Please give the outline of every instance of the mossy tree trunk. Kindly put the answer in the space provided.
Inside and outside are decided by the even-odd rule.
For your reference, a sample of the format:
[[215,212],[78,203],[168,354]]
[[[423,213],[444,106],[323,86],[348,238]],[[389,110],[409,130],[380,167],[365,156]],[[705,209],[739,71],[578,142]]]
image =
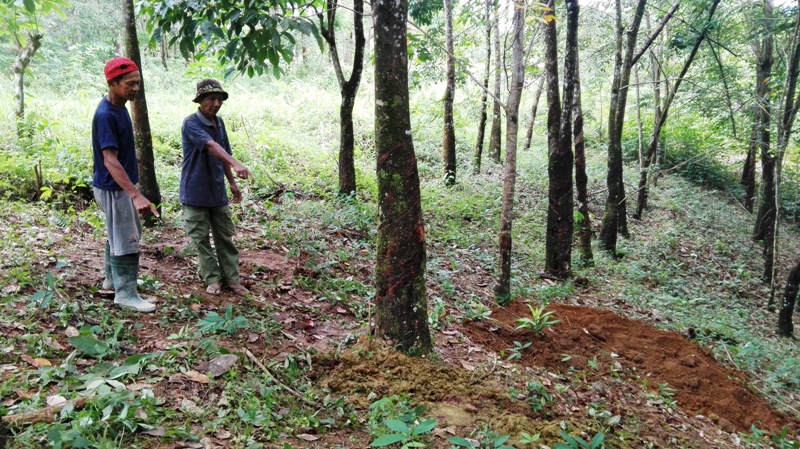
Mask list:
[[[545,17],[544,33],[545,47],[545,71],[547,79],[548,123],[548,171],[549,183],[548,194],[549,204],[547,216],[545,271],[552,276],[565,277],[570,273],[573,226],[574,222],[573,211],[573,182],[572,171],[574,162],[572,148],[572,107],[574,95],[574,77],[576,60],[574,54],[577,50],[578,5],[576,0],[566,0],[567,14],[567,23],[563,97],[563,109],[559,98],[556,24],[554,19]],[[552,12],[554,1],[550,0],[548,5]]]
[[17,54],[11,68],[13,75],[14,95],[15,113],[18,138],[24,136],[24,126],[25,108],[24,104],[25,100],[24,91],[24,72],[41,45],[42,34],[37,33],[30,33],[24,46],[17,39]]
[[506,106],[506,150],[504,182],[499,240],[500,257],[498,282],[495,288],[495,297],[500,304],[510,301],[511,260],[512,242],[513,206],[515,193],[517,141],[519,108],[524,81],[524,30],[526,7],[524,0],[515,0],[512,24],[513,41],[512,46],[512,72],[508,102]]
[[454,126],[453,106],[455,85],[455,61],[453,39],[453,19],[452,4],[453,0],[443,0],[445,19],[446,63],[446,87],[443,102],[444,111],[443,112],[443,144],[444,178],[445,185],[451,186],[455,184],[456,180],[456,142]]
[[490,139],[488,149],[488,155],[491,160],[496,163],[500,164],[501,141],[502,105],[500,104],[502,76],[503,69],[502,64],[502,57],[500,44],[498,4],[495,0],[494,7],[494,19],[493,21],[494,35],[495,67],[494,88],[493,92],[494,96],[492,122],[490,134]]
[[675,0],[671,8],[664,16],[658,26],[651,34],[640,49],[636,52],[636,43],[644,12],[646,0],[638,0],[631,25],[626,32],[626,50],[623,57],[622,46],[623,34],[621,1],[616,0],[616,39],[615,66],[611,92],[611,102],[609,110],[608,143],[608,163],[607,182],[608,192],[599,239],[604,250],[616,255],[617,234],[627,236],[627,205],[624,186],[622,156],[622,135],[631,70],[634,65],[652,44],[678,9],[681,0]]
[[800,262],[798,262],[790,272],[787,278],[786,285],[779,313],[778,326],[778,333],[780,336],[791,337],[793,334],[793,321],[792,319],[794,311],[796,299],[800,288]]
[[357,187],[354,163],[354,135],[353,112],[356,97],[360,84],[363,68],[364,52],[366,40],[363,23],[364,7],[364,0],[354,0],[353,4],[354,22],[354,35],[355,45],[352,70],[349,78],[345,78],[341,64],[336,40],[335,27],[336,13],[339,7],[338,0],[327,0],[325,4],[325,12],[319,15],[321,34],[329,46],[329,52],[340,89],[341,98],[340,113],[340,141],[338,163],[339,185],[339,195],[346,196],[351,195],[355,192]]
[[574,96],[572,106],[574,149],[575,153],[575,180],[578,211],[580,213],[579,232],[581,259],[585,266],[593,266],[593,254],[591,244],[592,231],[590,214],[588,208],[588,177],[586,171],[584,128],[581,93],[579,53],[577,47],[573,55],[575,59],[574,77]]
[[475,150],[473,160],[473,173],[476,174],[480,173],[486,125],[488,116],[486,107],[487,103],[491,61],[491,47],[492,23],[491,19],[492,11],[492,0],[485,0],[485,15],[486,25],[485,29],[486,41],[486,54],[484,75],[483,82],[483,90],[481,98],[481,114],[479,122]]
[[377,235],[376,278],[376,335],[391,342],[398,348],[408,353],[420,354],[429,352],[433,347],[428,327],[425,276],[426,255],[424,226],[422,218],[419,177],[411,133],[409,106],[406,28],[408,5],[406,0],[374,0],[373,5],[375,60],[375,137],[377,157],[376,169],[378,182],[379,222]]
[[[160,214],[162,200],[155,170],[155,164],[151,131],[149,121],[148,109],[146,100],[145,77],[143,72],[136,28],[136,24],[133,0],[123,0],[123,37],[126,56],[132,60],[139,66],[142,79],[138,96],[135,101],[131,102],[131,111],[139,174],[139,190],[151,203],[155,204]],[[157,218],[150,212],[142,214],[145,224],[151,226],[157,224]]]

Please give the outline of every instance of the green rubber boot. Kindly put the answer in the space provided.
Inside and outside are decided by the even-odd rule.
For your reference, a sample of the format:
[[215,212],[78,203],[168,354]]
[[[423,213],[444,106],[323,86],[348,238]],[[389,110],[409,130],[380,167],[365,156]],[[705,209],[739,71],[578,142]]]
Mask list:
[[139,266],[139,254],[133,254],[122,256],[110,256],[110,260],[115,290],[115,294],[114,303],[120,307],[131,308],[140,312],[151,312],[155,310],[156,306],[146,301],[138,294],[137,287],[137,281]]
[[112,273],[110,257],[111,257],[110,250],[110,245],[108,241],[106,241],[105,246],[104,263],[105,277],[102,284],[102,290],[114,290],[113,274]]

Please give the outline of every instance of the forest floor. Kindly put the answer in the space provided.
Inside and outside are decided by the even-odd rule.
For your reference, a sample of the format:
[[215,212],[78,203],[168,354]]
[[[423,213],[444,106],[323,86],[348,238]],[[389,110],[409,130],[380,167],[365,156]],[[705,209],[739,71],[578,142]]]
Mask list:
[[[435,354],[413,359],[386,348],[370,337],[370,299],[356,285],[370,285],[375,260],[361,229],[321,228],[329,244],[317,252],[298,249],[262,233],[256,222],[240,221],[241,272],[251,295],[208,295],[196,275],[196,263],[183,230],[170,222],[146,230],[140,277],[146,295],[158,301],[156,313],[138,315],[112,307],[113,293],[97,289],[102,280],[102,233],[85,220],[60,227],[45,210],[41,215],[11,205],[1,221],[6,269],[13,266],[17,281],[5,277],[0,325],[0,409],[14,416],[85,396],[88,402],[51,414],[57,424],[25,422],[11,425],[9,447],[85,447],[83,438],[97,447],[204,448],[226,447],[311,448],[362,448],[381,435],[398,434],[385,426],[386,419],[400,419],[412,427],[433,418],[437,426],[400,442],[419,441],[431,448],[451,448],[450,437],[465,437],[475,447],[498,447],[506,434],[514,447],[573,447],[565,436],[605,439],[605,447],[674,448],[798,447],[800,395],[789,384],[780,396],[764,390],[754,374],[740,369],[730,353],[746,345],[727,334],[672,324],[667,311],[626,300],[618,289],[625,280],[608,271],[573,280],[569,289],[546,305],[558,323],[538,332],[516,329],[518,318],[532,316],[528,306],[544,301],[533,292],[504,307],[491,305],[492,270],[463,252],[463,259],[436,261],[453,271],[447,282],[429,280],[429,292],[468,290],[484,298],[484,309],[472,313],[453,302],[430,308]],[[717,266],[715,277],[741,279],[740,267],[721,265],[710,252],[696,251],[690,238],[673,245],[654,242],[665,259],[681,254],[688,280],[694,266]],[[760,313],[763,285],[739,282],[731,296],[749,299],[749,310],[743,327],[774,328]],[[324,253],[347,247],[355,255],[339,265],[325,264]],[[653,212],[649,227],[674,221],[674,209]],[[540,287],[556,291],[561,285],[541,277]],[[222,368],[216,371],[217,356],[231,354]],[[649,272],[642,283],[664,283]],[[758,254],[757,246],[731,260]],[[694,279],[701,284],[716,288],[708,279]],[[13,259],[27,257],[27,266]]]

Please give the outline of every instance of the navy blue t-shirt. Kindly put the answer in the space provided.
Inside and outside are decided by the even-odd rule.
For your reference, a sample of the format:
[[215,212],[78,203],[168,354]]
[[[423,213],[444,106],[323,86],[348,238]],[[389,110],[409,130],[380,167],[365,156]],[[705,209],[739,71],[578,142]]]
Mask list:
[[179,199],[182,205],[198,207],[220,207],[228,205],[228,197],[225,184],[224,166],[222,161],[211,154],[206,147],[207,143],[212,140],[221,146],[227,153],[233,155],[225,128],[223,120],[216,116],[217,124],[216,128],[199,110],[194,114],[186,117],[182,126],[182,135],[183,159]]
[[132,123],[127,108],[114,105],[104,96],[97,107],[92,123],[92,140],[94,165],[93,172],[93,186],[103,190],[114,191],[122,190],[110,174],[104,164],[103,149],[116,149],[118,160],[133,184],[137,184],[139,180]]

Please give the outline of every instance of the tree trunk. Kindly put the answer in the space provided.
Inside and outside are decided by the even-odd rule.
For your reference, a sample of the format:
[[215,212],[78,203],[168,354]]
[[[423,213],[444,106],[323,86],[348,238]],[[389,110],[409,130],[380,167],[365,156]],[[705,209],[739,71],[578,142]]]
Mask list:
[[621,16],[621,2],[616,0],[616,15],[617,29],[614,77],[612,81],[611,102],[609,110],[608,143],[608,163],[607,182],[608,194],[603,217],[600,238],[603,249],[616,255],[617,234],[627,234],[627,222],[623,176],[622,149],[621,140],[633,54],[645,6],[646,0],[639,0],[634,15],[631,25],[627,32],[627,46],[624,59],[622,53],[623,30]]
[[524,30],[526,6],[524,0],[515,0],[515,6],[512,26],[513,34],[512,52],[513,58],[509,97],[506,109],[506,152],[504,186],[501,216],[501,228],[499,236],[500,257],[498,282],[494,289],[497,302],[503,304],[510,300],[511,261],[512,241],[513,206],[515,193],[517,141],[519,108],[524,79]]
[[695,43],[680,73],[668,95],[663,106],[654,121],[652,136],[646,153],[643,158],[638,189],[637,208],[633,218],[641,219],[648,197],[648,175],[651,163],[656,154],[661,132],[668,117],[670,107],[697,53],[707,34],[712,19],[720,0],[714,0],[710,8],[707,19],[700,34],[696,39]]
[[483,82],[483,87],[481,101],[481,115],[478,127],[478,132],[474,156],[473,169],[474,174],[480,174],[481,163],[484,141],[487,118],[487,112],[486,108],[487,104],[491,56],[491,41],[492,23],[491,19],[492,9],[492,0],[486,0],[485,5],[485,14],[486,26],[485,30],[486,38],[486,51],[485,68]]
[[17,131],[18,138],[24,137],[24,119],[25,115],[24,104],[24,73],[27,67],[41,45],[42,34],[33,33],[28,35],[27,43],[22,47],[17,49],[17,54],[11,68],[13,75],[15,112]]
[[483,79],[483,90],[481,93],[481,118],[478,124],[478,137],[475,143],[475,155],[473,159],[472,170],[475,175],[481,172],[481,158],[483,155],[483,142],[486,131],[486,121],[487,117],[486,108],[486,101],[489,96],[489,70],[491,69],[492,49],[492,0],[486,0],[484,9],[486,22],[486,58]]
[[454,128],[453,105],[455,85],[455,61],[453,45],[452,0],[443,0],[445,19],[446,63],[446,88],[443,101],[444,110],[443,115],[444,122],[443,127],[443,143],[444,179],[445,185],[450,186],[454,185],[456,181],[456,144]]
[[789,337],[793,336],[793,322],[792,318],[800,284],[800,262],[798,262],[790,272],[787,279],[786,286],[782,301],[781,308],[779,312],[778,327],[778,333],[780,336]]
[[494,30],[495,64],[494,95],[493,115],[488,152],[489,158],[496,163],[500,164],[501,129],[501,123],[502,117],[501,110],[502,106],[498,100],[501,96],[502,70],[503,72],[499,32],[499,21],[498,6],[495,2],[493,26]]
[[[574,160],[572,150],[572,123],[571,119],[574,94],[575,58],[574,54],[577,49],[577,29],[578,9],[577,0],[566,0],[567,14],[567,23],[563,97],[563,109],[559,98],[557,55],[557,37],[555,20],[546,20],[545,31],[545,70],[548,84],[547,95],[549,109],[548,114],[548,144],[549,148],[548,169],[549,184],[548,193],[549,204],[547,218],[545,271],[552,276],[566,277],[571,271],[571,250],[574,219],[573,214],[573,182],[572,173]],[[554,5],[554,0],[549,0],[548,6],[552,9]]]
[[574,96],[572,106],[574,149],[575,147],[575,181],[578,206],[578,211],[581,215],[579,225],[580,246],[582,263],[586,266],[593,266],[593,254],[591,244],[592,231],[590,214],[588,208],[588,177],[586,172],[584,126],[582,108],[579,54],[577,47],[574,53],[575,62],[574,69]]
[[[758,140],[759,134],[760,124],[758,119],[760,112],[757,112],[753,115],[757,118],[754,122],[750,140],[746,159],[744,164],[741,178],[741,182],[745,189],[744,202],[744,206],[747,211],[752,213],[755,200],[756,190],[756,184],[755,179],[756,175],[757,153],[759,146]],[[761,107],[757,107],[757,110]]]
[[432,343],[428,327],[425,276],[426,255],[424,226],[421,207],[419,177],[411,133],[409,106],[406,25],[408,6],[406,0],[374,0],[373,5],[375,60],[375,135],[377,158],[376,170],[378,183],[379,221],[377,236],[376,275],[376,335],[391,342],[396,347],[408,353],[423,354],[431,351]]
[[338,7],[338,0],[328,0],[325,5],[325,12],[319,16],[321,34],[328,44],[331,59],[340,89],[341,98],[340,113],[340,144],[338,161],[339,183],[339,196],[351,196],[357,189],[354,162],[354,135],[353,112],[356,97],[359,87],[363,69],[364,51],[366,42],[363,23],[363,0],[353,0],[355,49],[351,74],[349,79],[345,79],[338,51],[334,26],[336,14]]
[[538,80],[536,85],[536,89],[534,93],[534,98],[531,110],[531,117],[530,122],[527,129],[525,141],[523,148],[524,151],[528,150],[531,144],[534,124],[537,113],[538,105],[541,95],[543,88],[545,77],[541,75]]
[[[156,174],[152,138],[145,92],[146,83],[142,68],[140,52],[137,34],[133,0],[123,0],[123,37],[125,48],[125,54],[139,66],[142,79],[138,96],[131,104],[131,112],[139,175],[139,190],[151,203],[155,204],[160,214],[162,200]],[[150,212],[142,214],[145,225],[154,226],[159,220]]]

